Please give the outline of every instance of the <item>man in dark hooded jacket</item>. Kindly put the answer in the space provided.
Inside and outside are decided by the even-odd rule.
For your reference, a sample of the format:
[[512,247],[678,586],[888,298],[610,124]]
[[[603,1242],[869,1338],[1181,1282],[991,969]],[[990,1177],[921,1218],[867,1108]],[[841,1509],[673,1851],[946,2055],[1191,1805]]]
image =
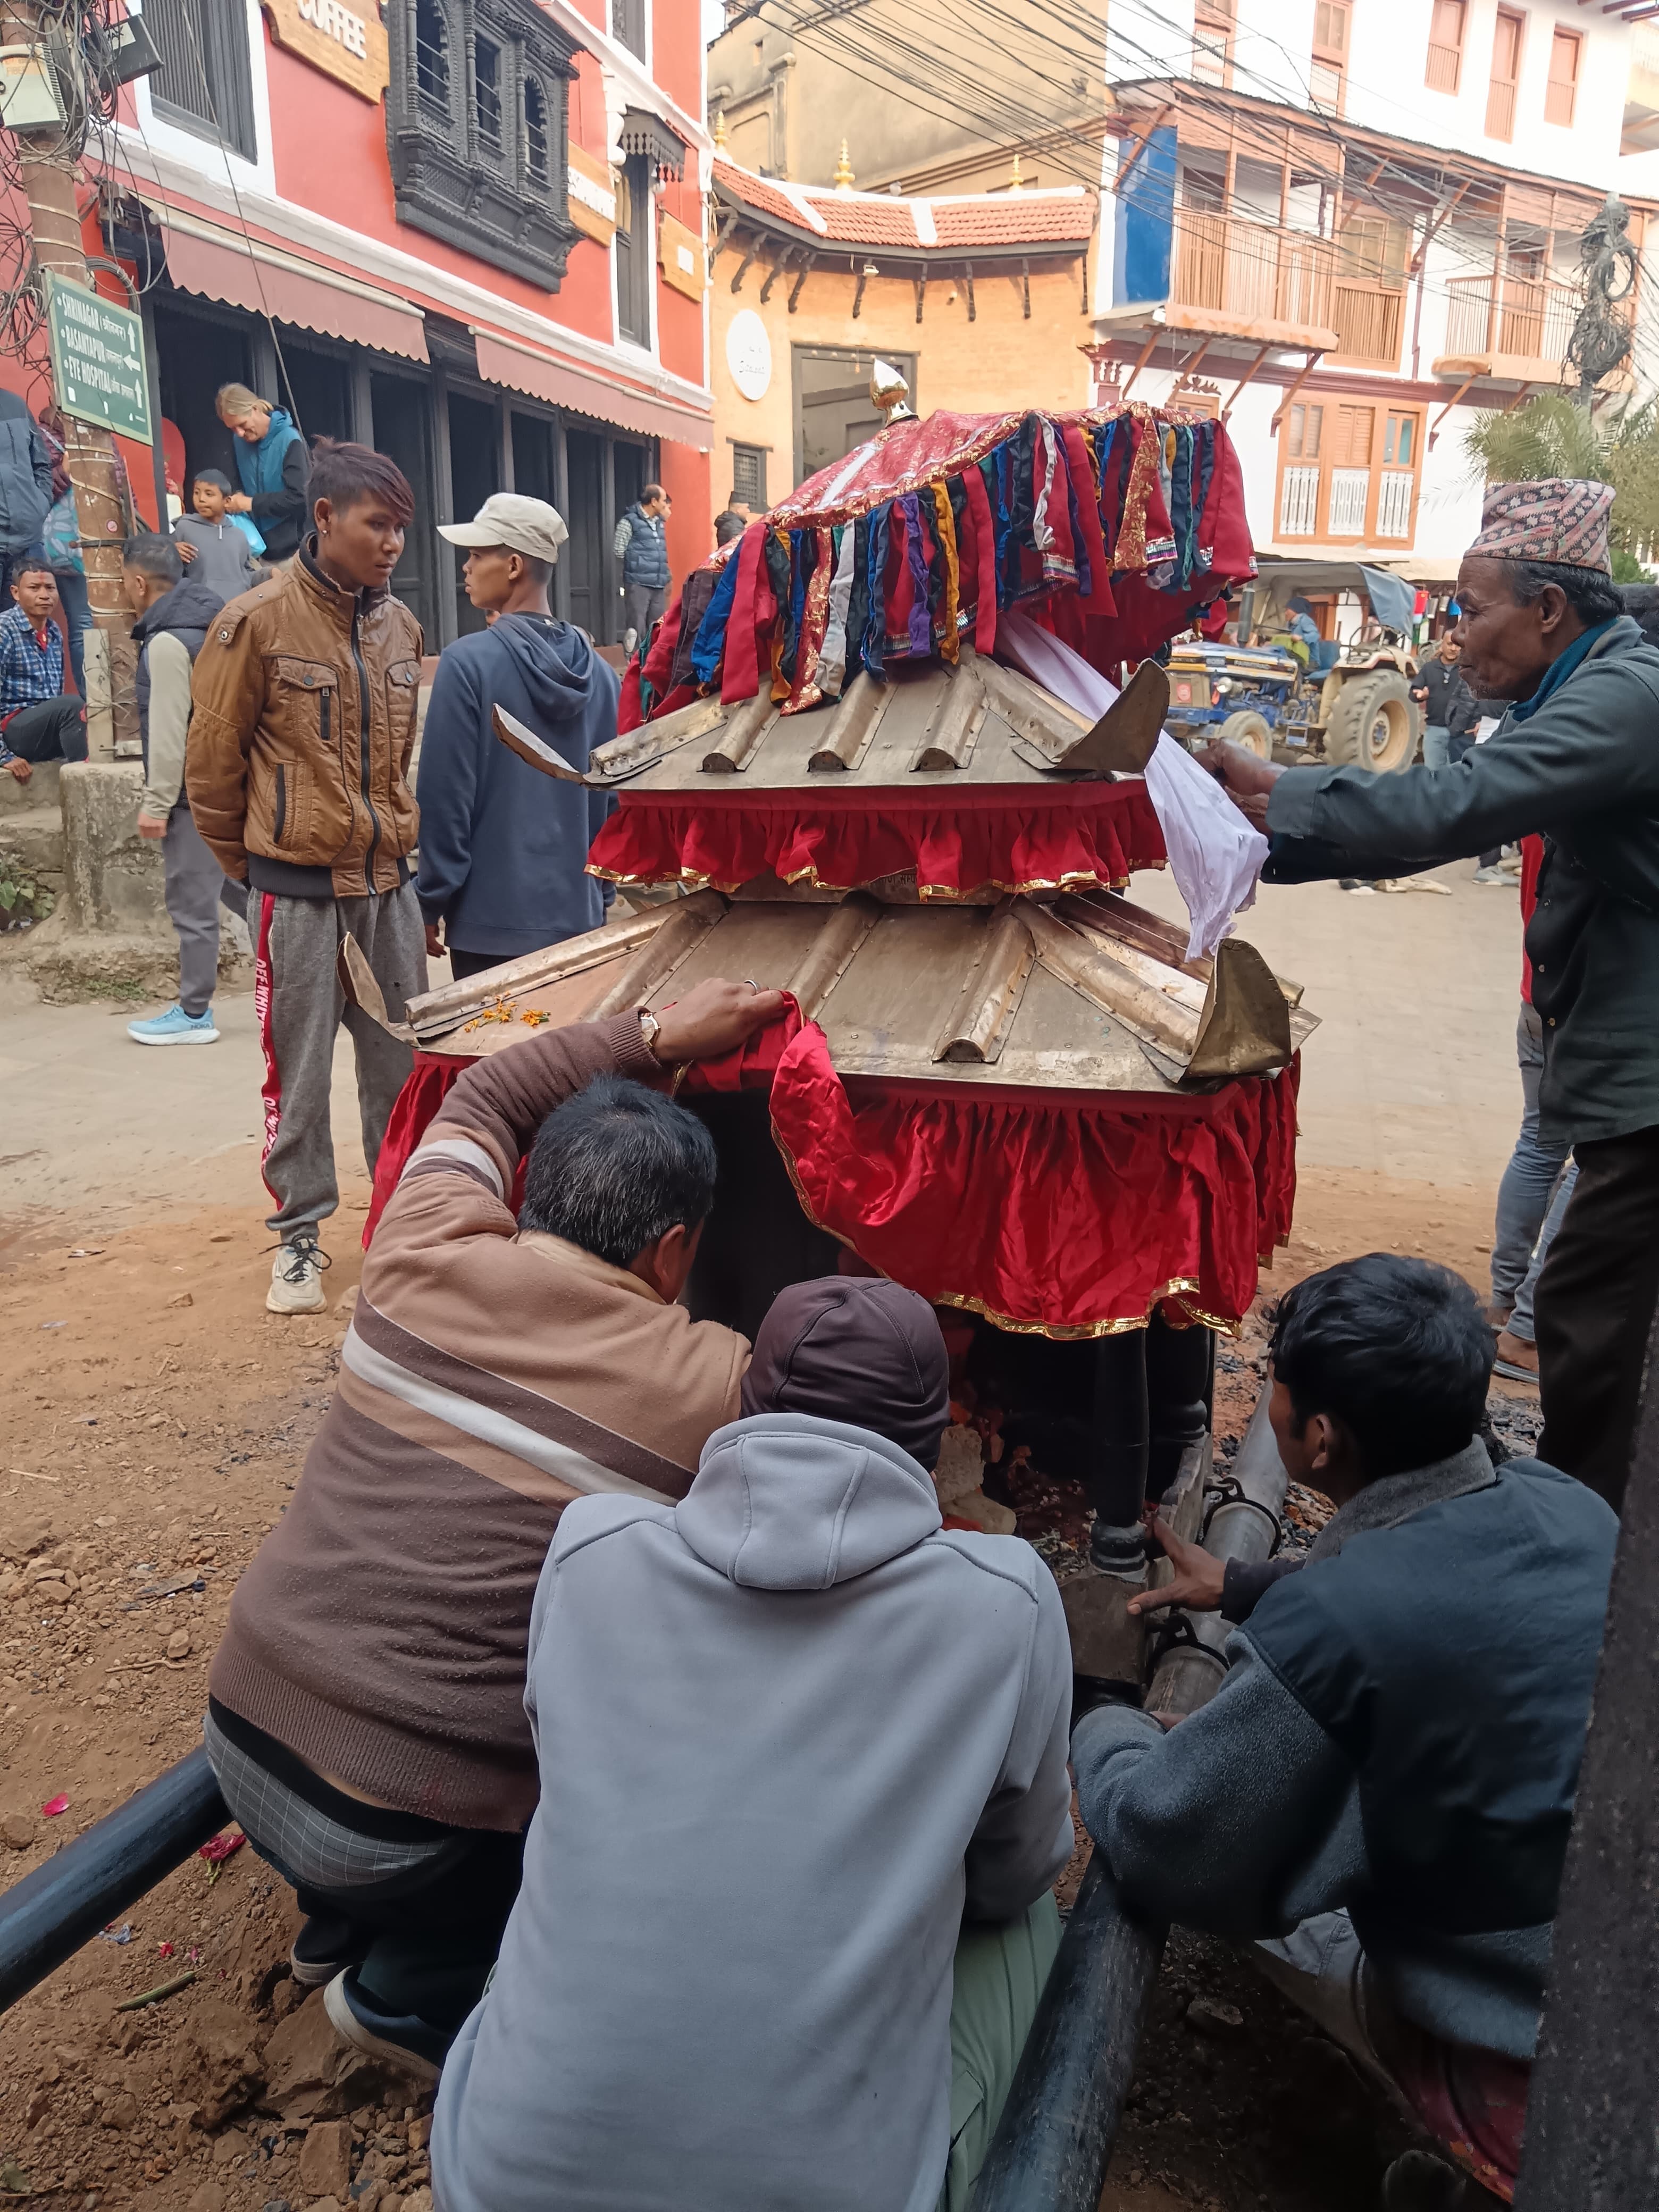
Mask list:
[[27,550],[37,550],[52,501],[52,459],[44,438],[19,394],[0,390],[0,602],[4,599],[16,560]]
[[494,495],[471,523],[441,526],[446,538],[469,550],[463,576],[471,604],[495,618],[485,631],[462,638],[442,653],[428,706],[417,776],[421,829],[417,890],[433,957],[447,949],[457,979],[600,926],[611,892],[583,872],[589,843],[616,799],[545,775],[508,750],[493,732],[492,709],[499,704],[582,771],[593,748],[617,734],[617,678],[580,631],[551,616],[547,587],[567,526],[553,507],[523,495]]

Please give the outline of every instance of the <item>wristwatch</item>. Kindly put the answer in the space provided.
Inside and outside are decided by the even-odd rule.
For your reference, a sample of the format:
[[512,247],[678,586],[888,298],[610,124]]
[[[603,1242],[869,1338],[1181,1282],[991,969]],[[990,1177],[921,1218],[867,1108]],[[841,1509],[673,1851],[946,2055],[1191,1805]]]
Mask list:
[[642,1007],[636,1011],[642,1040],[647,1050],[654,1058],[656,1040],[659,1033],[660,1025],[656,1015]]

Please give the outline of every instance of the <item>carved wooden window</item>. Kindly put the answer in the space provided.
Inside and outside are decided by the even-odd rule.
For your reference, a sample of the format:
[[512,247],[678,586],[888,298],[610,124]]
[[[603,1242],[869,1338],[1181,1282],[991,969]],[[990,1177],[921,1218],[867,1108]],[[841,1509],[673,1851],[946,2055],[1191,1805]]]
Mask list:
[[386,18],[392,48],[392,80],[386,96],[388,144],[398,220],[550,289],[557,289],[577,231],[569,220],[566,198],[568,85],[574,74],[575,45],[550,16],[520,0],[387,0]]

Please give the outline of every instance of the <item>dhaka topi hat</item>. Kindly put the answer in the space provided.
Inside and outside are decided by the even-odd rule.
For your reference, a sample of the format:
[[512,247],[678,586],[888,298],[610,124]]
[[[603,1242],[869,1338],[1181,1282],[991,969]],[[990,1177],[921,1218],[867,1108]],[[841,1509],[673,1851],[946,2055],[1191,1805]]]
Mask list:
[[1468,550],[1468,557],[1487,557],[1575,567],[1607,573],[1610,571],[1609,517],[1615,494],[1612,487],[1592,480],[1548,478],[1489,487],[1484,500],[1481,530]]

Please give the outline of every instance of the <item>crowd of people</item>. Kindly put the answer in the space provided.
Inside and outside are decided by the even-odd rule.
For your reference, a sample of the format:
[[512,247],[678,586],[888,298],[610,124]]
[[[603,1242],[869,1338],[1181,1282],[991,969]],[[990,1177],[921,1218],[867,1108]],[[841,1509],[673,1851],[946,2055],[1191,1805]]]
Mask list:
[[[610,2204],[966,2207],[1060,1939],[1052,1884],[1073,1850],[1071,1801],[1132,1905],[1235,1941],[1493,2196],[1511,2188],[1659,1271],[1659,1064],[1644,984],[1659,904],[1659,790],[1646,734],[1659,702],[1659,657],[1610,581],[1602,487],[1502,488],[1462,568],[1458,629],[1423,671],[1425,763],[1399,775],[1275,767],[1227,748],[1210,765],[1270,840],[1270,881],[1399,873],[1529,840],[1528,963],[1520,1033],[1528,1118],[1504,1194],[1491,1304],[1429,1262],[1377,1254],[1324,1269],[1279,1300],[1266,1359],[1273,1432],[1286,1470],[1337,1508],[1304,1564],[1228,1571],[1152,1521],[1176,1578],[1139,1606],[1218,1607],[1235,1626],[1221,1690],[1180,1727],[1075,1694],[1065,1619],[1053,1576],[1024,1541],[943,1526],[932,1474],[951,1413],[946,1349],[933,1309],[896,1284],[841,1274],[784,1289],[751,1344],[681,1303],[716,1190],[708,1132],[672,1095],[672,1070],[732,1051],[785,1011],[781,994],[716,979],[665,1010],[546,1030],[462,1074],[410,1158],[368,1249],[335,1394],[289,1504],[239,1584],[210,1679],[207,1748],[228,1807],[301,1902],[291,1966],[345,2040],[438,2087],[432,2170],[442,2212]],[[349,932],[396,1018],[443,953],[460,976],[599,924],[608,895],[581,867],[610,798],[539,775],[494,739],[496,705],[529,722],[579,770],[617,725],[617,673],[549,602],[566,525],[545,502],[504,494],[445,532],[486,626],[441,655],[411,791],[422,633],[391,587],[415,501],[394,464],[361,445],[302,441],[283,412],[228,386],[241,489],[206,471],[177,530],[126,544],[145,769],[139,830],[163,845],[181,993],[143,1042],[211,1041],[220,903],[244,903],[258,963],[274,1311],[323,1305],[321,1226],[337,1205],[328,1087],[339,1024],[353,1034],[365,1153],[373,1168],[410,1052],[343,999],[336,955]],[[18,548],[0,638],[6,768],[86,749],[64,690],[52,569]],[[617,532],[631,626],[647,638],[667,585],[661,488],[650,485]],[[1503,1460],[1484,1421],[1495,1356],[1522,1369],[1534,1338],[1546,1423],[1536,1460]],[[0,407],[0,467],[51,493],[51,453]],[[1504,702],[1478,744],[1466,702]],[[1517,1623],[1549,1665],[1516,1664]]]

